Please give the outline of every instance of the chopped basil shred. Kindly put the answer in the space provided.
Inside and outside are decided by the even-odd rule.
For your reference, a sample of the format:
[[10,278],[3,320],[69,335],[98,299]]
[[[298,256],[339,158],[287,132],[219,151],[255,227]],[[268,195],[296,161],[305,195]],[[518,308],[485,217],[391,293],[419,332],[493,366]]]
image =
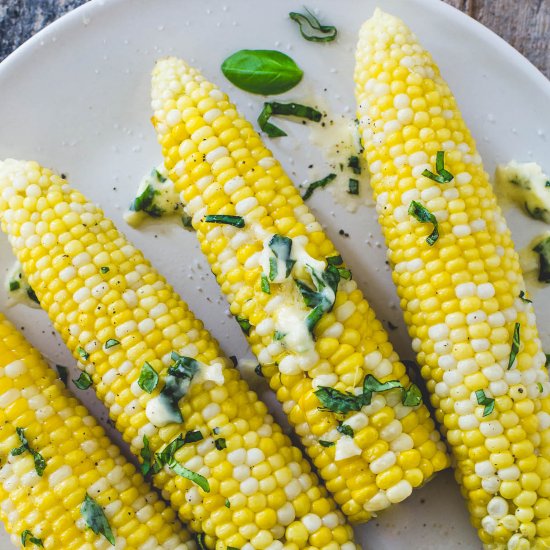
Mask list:
[[283,340],[286,335],[287,334],[277,330],[274,332],[273,339],[275,341],[279,341]]
[[290,116],[294,116],[316,122],[320,121],[322,117],[322,113],[314,108],[300,104],[294,103],[265,102],[263,108],[258,117],[258,124],[261,130],[266,133],[269,137],[280,137],[288,135],[285,132],[273,124],[269,122],[270,117],[279,115]]
[[230,225],[237,228],[243,228],[245,225],[244,219],[240,216],[232,215],[205,215],[204,221],[208,223],[217,223],[221,224]]
[[222,450],[226,448],[227,448],[226,438],[220,438],[215,440],[215,446],[217,450]]
[[271,294],[270,283],[268,277],[264,274],[262,272],[261,279],[261,289],[264,293],[269,294]]
[[229,509],[230,507],[231,509],[231,505],[230,502],[228,498],[226,498],[225,501],[225,507]]
[[339,255],[334,255],[336,256],[327,257],[326,260],[329,266],[330,265],[336,266],[340,266],[343,264],[343,260],[341,256]]
[[438,222],[435,216],[427,209],[423,205],[418,202],[413,200],[410,204],[408,211],[408,213],[414,217],[418,221],[422,223],[429,223],[433,224],[433,230],[431,234],[426,238],[426,242],[431,246],[437,241],[439,237]]
[[[143,192],[134,199],[130,205],[129,210],[136,212],[143,212],[154,218],[158,218],[162,216],[163,212],[154,202],[155,196],[160,193],[150,184],[146,186]],[[165,178],[154,169],[152,173],[157,172],[159,181],[165,181]]]
[[118,345],[120,345],[120,343],[118,340],[114,339],[111,338],[110,340],[109,338],[105,344],[105,349],[109,349]]
[[105,274],[109,272],[110,270],[110,268],[106,266],[102,266],[101,268],[100,266],[100,272],[103,274]]
[[82,372],[81,373],[77,380],[74,379],[72,380],[74,384],[78,389],[82,390],[86,390],[91,386],[93,382],[91,377],[86,371]]
[[539,254],[539,269],[538,280],[539,282],[550,283],[550,236],[538,243],[532,250]]
[[77,350],[78,355],[83,359],[85,360],[89,359],[90,356],[88,352],[81,347],[78,347]]
[[323,447],[328,448],[334,446],[335,444],[334,442],[322,440],[319,440],[319,444]]
[[359,193],[359,182],[358,180],[353,178],[349,178],[348,183],[348,193],[352,195],[358,195]]
[[236,319],[241,329],[245,335],[249,335],[252,326],[249,321],[249,320],[241,316],[236,316]]
[[142,367],[138,381],[138,386],[142,389],[149,394],[151,394],[157,386],[159,381],[159,376],[155,369],[146,361]]
[[454,176],[449,172],[445,168],[445,151],[438,151],[436,154],[436,169],[437,175],[429,170],[425,169],[422,173],[422,175],[440,184],[447,183],[453,180]]
[[304,201],[310,198],[313,194],[316,189],[325,187],[330,183],[336,178],[336,174],[330,172],[327,176],[320,180],[315,181],[309,184],[308,187],[302,197]]
[[304,7],[306,13],[290,12],[289,17],[299,25],[300,32],[303,38],[309,41],[316,42],[330,42],[336,39],[337,33],[336,27],[332,25],[322,25],[317,18],[311,13],[309,9]]
[[264,377],[262,370],[262,368],[260,364],[258,364],[254,369],[255,374],[260,377]]
[[26,529],[21,534],[21,543],[24,548],[27,544],[27,540],[31,543],[39,547],[43,547],[43,543],[42,539],[33,536],[32,532],[30,530]]
[[298,84],[302,78],[303,72],[290,56],[275,50],[249,50],[245,49],[236,52],[224,60],[221,66],[222,73],[231,83],[247,92],[264,95],[272,95],[284,93]]
[[361,174],[361,169],[360,160],[358,156],[353,155],[349,157],[347,166],[352,170],[354,174],[358,175]]
[[393,380],[382,383],[369,373],[365,378],[363,384],[363,392],[358,395],[346,392],[342,392],[334,388],[321,386],[314,392],[325,409],[337,413],[346,414],[352,411],[360,411],[363,406],[370,405],[374,393],[379,393],[398,388],[402,390],[402,405],[413,407],[422,404],[422,396],[420,390],[415,384],[411,384],[406,390],[398,380]]
[[30,453],[33,458],[36,473],[41,477],[46,467],[46,462],[42,455],[38,452],[31,448],[26,437],[24,432],[24,428],[16,427],[16,432],[22,445],[11,450],[10,454],[13,456],[18,456],[22,454],[26,451]]
[[494,410],[495,406],[495,402],[494,398],[487,397],[484,390],[480,389],[475,391],[475,393],[478,404],[484,406],[483,417],[490,415]]
[[9,290],[12,291],[18,290],[20,288],[20,284],[19,281],[13,280],[12,279],[9,283]]
[[205,537],[204,533],[200,533],[196,535],[196,540],[198,547],[199,550],[208,550],[208,549],[205,543]]
[[115,545],[115,539],[110,526],[103,509],[96,501],[87,494],[86,494],[80,510],[82,516],[88,525],[96,535],[99,534],[103,535],[114,547]]
[[519,351],[520,343],[520,323],[516,322],[514,328],[511,350],[509,358],[507,370],[511,369]]
[[412,383],[407,389],[403,388],[402,404],[406,406],[413,407],[420,405],[422,402],[422,396],[421,392],[419,388],[416,384]]
[[209,483],[207,479],[201,475],[186,468],[173,459],[168,464],[169,468],[176,474],[189,480],[196,484],[200,487],[206,492],[210,492],[210,488]]
[[144,477],[147,476],[152,469],[154,461],[153,455],[151,450],[149,440],[145,434],[143,437],[143,447],[140,451],[140,455],[144,461],[141,465],[141,472]]
[[285,263],[285,278],[289,276],[296,260],[291,259],[292,239],[275,233],[269,242],[269,247],[275,256],[269,258],[270,267],[269,280],[272,281],[276,279],[278,275],[278,264],[277,259]]
[[332,311],[340,278],[340,271],[334,266],[328,265],[324,272],[321,273],[308,267],[313,281],[317,290],[311,289],[307,284],[299,280],[294,280],[307,306],[314,309],[308,315],[305,320],[307,328],[311,332],[324,313]]
[[337,431],[345,435],[353,438],[354,436],[354,432],[352,428],[348,425],[347,425],[343,423],[337,426]]
[[30,287],[28,287],[27,290],[27,296],[33,301],[38,304],[40,304],[40,303],[34,290]]
[[532,300],[526,298],[525,292],[522,290],[521,292],[520,290],[519,296],[520,300],[525,303],[532,303]]
[[62,365],[56,365],[56,369],[58,373],[59,378],[66,386],[68,382],[68,368]]
[[165,384],[158,397],[164,400],[166,408],[170,411],[171,421],[176,422],[182,422],[183,418],[178,404],[179,400],[186,394],[193,377],[199,369],[199,364],[195,359],[184,356],[180,356],[177,352],[173,351],[171,357],[174,363],[168,370],[165,380]]

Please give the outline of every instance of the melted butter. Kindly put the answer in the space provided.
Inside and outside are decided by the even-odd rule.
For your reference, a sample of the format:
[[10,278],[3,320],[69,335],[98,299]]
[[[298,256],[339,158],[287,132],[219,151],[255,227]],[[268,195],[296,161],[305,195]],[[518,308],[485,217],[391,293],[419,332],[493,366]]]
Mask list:
[[140,226],[143,222],[151,217],[156,218],[182,215],[183,209],[179,193],[176,192],[173,182],[167,177],[167,172],[163,164],[161,164],[142,179],[138,187],[136,194],[137,199],[147,193],[150,193],[152,197],[145,208],[141,210],[135,210],[135,200],[130,207],[124,214],[124,220],[131,226],[136,228]]
[[346,459],[351,457],[360,455],[362,451],[357,445],[352,437],[344,435],[336,441],[335,450],[335,460],[338,461]]
[[314,350],[314,342],[311,334],[306,325],[305,320],[308,313],[302,304],[285,305],[278,308],[275,313],[275,324],[276,330],[284,334],[284,344],[289,350],[299,354],[304,354]]
[[[339,116],[328,117],[329,121],[325,126],[319,125],[311,125],[311,131],[308,138],[314,146],[321,150],[324,157],[331,170],[338,177],[326,187],[337,203],[343,206],[350,212],[355,212],[360,205],[370,206],[374,205],[369,185],[367,165],[362,158],[359,134],[355,120],[348,116],[343,115]],[[348,166],[348,162],[351,156],[358,156],[361,168],[361,174],[355,174]],[[350,177],[359,181],[359,195],[353,195],[349,193],[349,181]],[[311,172],[310,182],[319,179],[318,168]]]
[[16,260],[6,277],[4,285],[8,295],[8,305],[13,306],[19,304],[34,308],[38,308],[41,306],[30,296],[34,296],[34,293],[24,273],[23,273],[21,264]]
[[519,163],[513,160],[506,165],[498,165],[495,175],[495,179],[499,193],[506,200],[516,203],[530,216],[535,219],[550,223],[550,182],[548,176],[544,174],[542,168],[536,163]]
[[538,281],[539,267],[539,254],[532,249],[542,241],[550,237],[550,230],[537,236],[525,247],[519,251],[519,257],[520,265],[524,274],[525,281],[529,291],[532,293],[536,290],[546,288],[549,284]]

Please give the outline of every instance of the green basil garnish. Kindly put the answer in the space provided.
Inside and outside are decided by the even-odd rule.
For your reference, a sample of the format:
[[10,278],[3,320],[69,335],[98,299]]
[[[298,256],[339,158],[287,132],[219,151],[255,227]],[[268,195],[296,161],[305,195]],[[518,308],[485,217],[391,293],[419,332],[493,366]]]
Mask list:
[[412,383],[407,389],[403,388],[402,404],[409,407],[414,407],[420,405],[422,402],[422,395],[420,390],[416,384]]
[[360,411],[363,407],[371,404],[373,393],[379,393],[398,388],[402,389],[402,405],[413,407],[419,405],[422,401],[422,397],[419,389],[415,384],[411,384],[406,390],[398,380],[393,380],[382,383],[372,375],[368,374],[365,378],[363,384],[363,392],[357,396],[348,392],[344,393],[334,388],[319,386],[315,392],[314,392],[325,409],[337,413],[346,414],[352,411]]
[[78,347],[77,350],[78,355],[83,359],[85,360],[89,359],[90,356],[88,352],[81,347]]
[[264,377],[262,370],[262,368],[260,364],[258,364],[254,369],[255,374],[260,377]]
[[146,361],[142,367],[138,381],[138,386],[142,389],[150,395],[158,385],[159,378],[158,374],[154,368]]
[[281,94],[291,89],[299,83],[304,73],[289,56],[276,50],[240,50],[228,57],[222,64],[221,69],[226,78],[234,85],[248,92],[264,95]]
[[495,406],[495,402],[494,398],[487,397],[484,390],[476,390],[475,393],[478,404],[484,406],[483,417],[490,415],[494,410]]
[[[159,191],[155,190],[153,186],[150,184],[146,186],[143,192],[134,199],[130,205],[129,210],[137,212],[143,212],[154,218],[158,218],[162,216],[163,210],[154,203],[155,196],[159,194]],[[164,179],[160,179],[161,182],[167,179],[160,176]],[[152,171],[156,173],[156,170]]]
[[539,254],[539,269],[538,280],[539,282],[550,283],[550,236],[538,243],[532,250]]
[[81,390],[86,390],[91,386],[93,382],[91,376],[86,372],[81,372],[80,376],[75,381],[73,378],[73,382],[76,387]]
[[62,365],[56,365],[56,369],[58,373],[59,378],[66,386],[68,382],[68,368]]
[[215,440],[215,446],[217,450],[222,450],[227,448],[226,438],[220,438]]
[[509,358],[507,370],[511,369],[519,351],[520,343],[520,323],[516,322],[514,328],[511,350]]
[[522,302],[527,303],[532,303],[532,300],[528,299],[525,297],[526,295],[524,291],[522,289],[519,294],[519,297]]
[[120,343],[118,340],[114,339],[111,338],[110,340],[109,338],[105,344],[105,349],[109,349],[118,345],[120,345]]
[[358,195],[359,193],[359,182],[358,180],[353,178],[349,178],[348,183],[348,193],[352,195]]
[[12,281],[9,281],[9,290],[11,291],[15,291],[19,289],[20,288],[20,284],[19,281],[14,280],[10,280]]
[[267,294],[271,294],[270,285],[268,277],[264,274],[262,272],[261,279],[261,291]]
[[43,543],[42,539],[33,536],[32,532],[30,530],[26,529],[21,534],[21,543],[23,547],[25,547],[27,542],[27,540],[31,543],[39,547],[43,547]]
[[109,272],[110,270],[110,268],[106,266],[102,266],[101,268],[100,266],[100,272],[103,274],[105,274]]
[[320,180],[315,181],[309,184],[305,192],[302,196],[302,198],[304,201],[310,198],[315,190],[319,188],[322,188],[326,186],[330,183],[336,178],[336,174],[332,173]]
[[200,487],[206,492],[210,492],[210,488],[209,483],[207,479],[201,475],[186,468],[174,459],[168,463],[169,468],[173,471],[178,475],[187,479],[188,479],[196,484]]
[[230,225],[237,228],[243,228],[245,225],[245,221],[241,216],[231,215],[205,215],[204,221],[208,223],[217,223],[221,224]]
[[319,444],[323,447],[328,448],[334,446],[335,444],[334,442],[322,440],[319,440]]
[[445,163],[444,159],[445,151],[438,151],[436,154],[436,169],[437,175],[429,170],[425,169],[422,173],[422,175],[437,182],[442,184],[447,183],[453,180],[454,176],[444,168]]
[[360,160],[358,156],[353,155],[349,157],[347,166],[352,170],[354,174],[358,175],[361,174],[361,169]]
[[269,247],[275,256],[270,258],[270,267],[269,280],[272,281],[278,277],[278,265],[277,260],[280,260],[285,263],[285,278],[289,277],[296,260],[291,259],[292,239],[278,234],[274,234],[269,243]]
[[151,450],[149,440],[145,434],[143,437],[143,447],[140,451],[140,455],[143,459],[143,463],[141,465],[141,472],[144,477],[148,475],[151,470],[153,466],[154,461],[153,454]]
[[103,535],[114,547],[115,545],[115,539],[110,526],[103,509],[98,503],[87,494],[86,494],[80,510],[82,516],[88,525],[96,535],[99,534]]
[[306,119],[315,122],[319,122],[322,116],[321,112],[311,107],[295,103],[291,103],[285,104],[277,102],[265,102],[262,110],[258,118],[258,124],[261,130],[265,132],[270,137],[280,137],[288,135],[282,130],[268,121],[271,116],[280,115],[293,116]]
[[414,217],[418,221],[422,223],[429,223],[433,224],[433,230],[431,234],[426,238],[426,242],[431,246],[438,240],[439,236],[438,222],[435,216],[427,209],[423,205],[418,202],[413,200],[410,204],[408,211],[408,213]]
[[354,436],[354,432],[352,428],[348,425],[347,425],[343,423],[337,426],[337,431],[342,434],[353,438]]
[[241,329],[245,335],[249,335],[250,334],[250,330],[252,327],[251,322],[250,324],[249,320],[244,317],[240,316],[236,316],[236,319]]
[[27,296],[33,301],[38,304],[40,304],[39,300],[34,290],[30,287],[28,287],[26,293],[27,291]]
[[24,428],[16,427],[16,432],[18,436],[21,443],[19,447],[12,449],[10,454],[13,456],[18,456],[22,454],[26,451],[30,453],[33,458],[36,473],[41,477],[46,467],[46,463],[42,455],[38,452],[31,448],[25,435]]
[[332,25],[322,25],[317,18],[311,13],[309,9],[304,7],[306,14],[295,12],[290,12],[289,17],[299,25],[300,32],[303,38],[309,41],[316,42],[330,42],[336,39],[337,33],[336,27]]

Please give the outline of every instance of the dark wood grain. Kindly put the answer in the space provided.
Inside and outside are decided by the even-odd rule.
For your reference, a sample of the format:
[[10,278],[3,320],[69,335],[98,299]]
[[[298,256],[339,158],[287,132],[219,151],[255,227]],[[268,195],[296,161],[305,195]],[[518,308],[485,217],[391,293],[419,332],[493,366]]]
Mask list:
[[[550,0],[443,0],[449,4],[458,8],[478,20],[501,36],[523,54],[548,77],[550,76]],[[0,61],[36,32],[68,11],[82,4],[88,0],[0,0]]]
[[443,0],[449,4],[460,9],[498,34],[530,60],[544,74],[550,78],[550,0]]

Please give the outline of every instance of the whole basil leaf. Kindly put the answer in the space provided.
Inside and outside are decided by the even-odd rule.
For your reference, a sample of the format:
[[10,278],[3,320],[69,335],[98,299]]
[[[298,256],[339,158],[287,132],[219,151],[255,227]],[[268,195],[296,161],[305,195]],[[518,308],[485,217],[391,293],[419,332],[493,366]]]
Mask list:
[[222,72],[231,83],[247,92],[264,95],[281,94],[291,89],[299,83],[304,73],[297,65],[292,58],[281,52],[274,50],[240,50],[228,57],[221,66]]

